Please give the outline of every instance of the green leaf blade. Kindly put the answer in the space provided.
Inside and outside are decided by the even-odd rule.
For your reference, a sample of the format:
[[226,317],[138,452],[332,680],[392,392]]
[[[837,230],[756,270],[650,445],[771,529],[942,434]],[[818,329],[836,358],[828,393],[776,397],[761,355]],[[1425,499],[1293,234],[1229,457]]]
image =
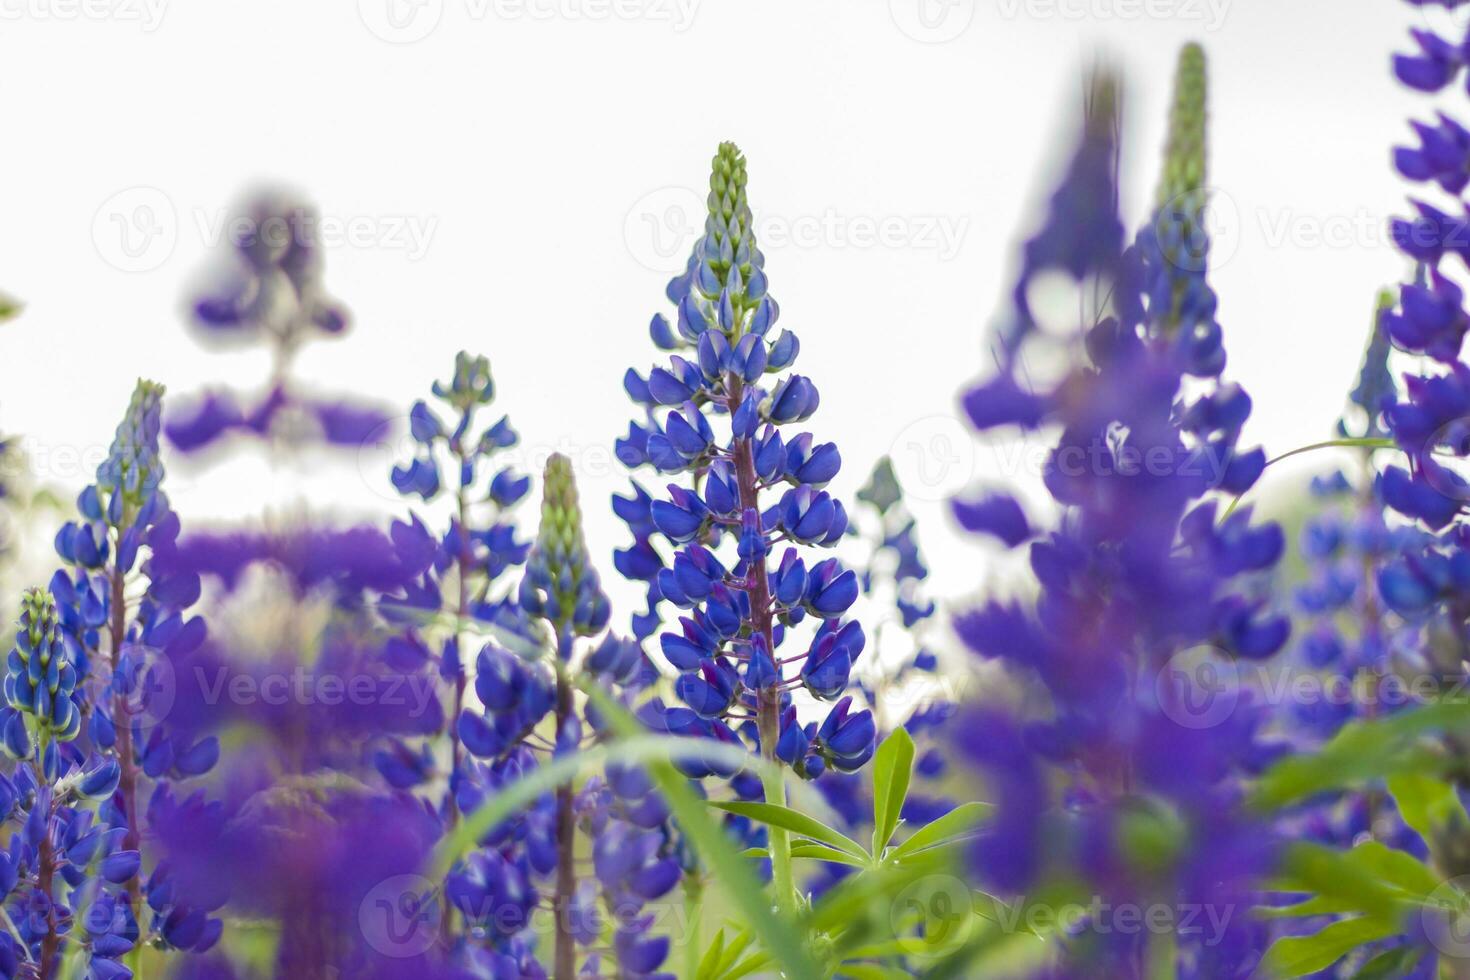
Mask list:
[[873,760],[874,798],[874,827],[872,843],[872,853],[876,858],[882,855],[898,826],[903,804],[907,796],[915,753],[914,743],[906,729],[899,727],[884,740],[875,753]]

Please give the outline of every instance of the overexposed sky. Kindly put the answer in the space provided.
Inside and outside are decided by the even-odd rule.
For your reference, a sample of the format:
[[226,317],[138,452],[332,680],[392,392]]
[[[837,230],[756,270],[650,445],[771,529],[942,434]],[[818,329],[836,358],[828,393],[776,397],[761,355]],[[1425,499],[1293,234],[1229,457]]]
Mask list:
[[[53,0],[0,0],[0,84],[6,147],[0,203],[0,287],[27,302],[25,316],[0,330],[0,431],[22,433],[44,479],[73,490],[88,479],[139,374],[182,393],[210,381],[253,382],[266,370],[262,357],[201,351],[181,327],[180,299],[242,190],[269,181],[300,189],[329,219],[328,285],[356,314],[354,333],[306,352],[300,373],[325,388],[355,388],[406,410],[463,348],[487,354],[529,461],[566,451],[579,469],[593,550],[604,557],[624,539],[605,502],[626,481],[610,450],[632,414],[620,384],[624,368],[654,363],[645,327],[690,242],[713,148],[731,138],[748,153],[751,197],[772,285],[824,402],[811,428],[840,445],[847,467],[836,488],[849,496],[881,453],[896,453],[942,595],[961,595],[984,580],[992,553],[955,535],[941,499],[969,478],[996,480],[1011,462],[971,446],[955,420],[957,392],[982,371],[986,330],[1008,289],[1018,235],[1034,226],[1089,65],[1104,54],[1127,78],[1126,204],[1135,223],[1152,193],[1174,58],[1181,42],[1201,40],[1211,57],[1211,175],[1221,218],[1215,275],[1233,378],[1249,388],[1257,409],[1248,434],[1276,453],[1327,437],[1356,369],[1375,289],[1405,272],[1383,229],[1407,192],[1389,168],[1389,147],[1423,103],[1398,91],[1387,62],[1422,13],[1393,0]],[[170,485],[186,517],[248,513],[291,493],[248,460],[223,473],[174,472]],[[394,506],[383,457],[308,462],[301,485],[320,503],[357,513]]]

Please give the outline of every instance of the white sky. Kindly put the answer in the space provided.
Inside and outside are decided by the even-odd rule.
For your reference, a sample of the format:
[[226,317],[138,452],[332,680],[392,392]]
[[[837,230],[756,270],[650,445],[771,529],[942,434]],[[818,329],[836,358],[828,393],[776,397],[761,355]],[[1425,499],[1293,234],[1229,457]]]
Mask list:
[[[357,314],[352,335],[308,351],[299,368],[322,387],[353,387],[406,409],[463,347],[490,355],[501,399],[534,456],[565,450],[579,467],[594,552],[605,557],[624,537],[604,502],[625,481],[610,449],[632,413],[619,384],[625,367],[654,362],[645,325],[664,306],[662,262],[690,200],[720,139],[735,139],[750,158],[751,192],[773,289],[824,402],[811,428],[839,444],[848,466],[836,488],[849,496],[881,453],[898,452],[942,597],[960,595],[985,579],[992,552],[957,537],[938,498],[968,473],[994,479],[997,461],[952,435],[957,392],[981,371],[986,329],[1008,288],[1018,234],[1033,225],[1084,70],[1100,50],[1126,70],[1128,207],[1135,221],[1152,191],[1174,56],[1182,41],[1201,39],[1211,57],[1211,178],[1237,222],[1218,244],[1215,276],[1234,378],[1255,396],[1250,435],[1274,454],[1327,436],[1355,372],[1375,288],[1403,273],[1382,229],[1406,193],[1389,168],[1388,149],[1423,103],[1398,91],[1387,65],[1419,13],[1388,0],[417,0],[0,0],[0,84],[7,148],[0,202],[0,286],[28,303],[24,317],[0,331],[0,430],[23,434],[46,479],[74,490],[88,477],[139,374],[184,393],[207,381],[253,382],[264,374],[262,358],[202,352],[181,329],[180,298],[228,204],[262,180],[291,184],[361,239],[330,250],[328,284]],[[220,474],[174,473],[173,493],[186,515],[250,513],[281,494],[257,464]],[[386,461],[349,461],[306,482],[321,503],[359,510],[389,506]],[[959,461],[931,488],[920,485],[918,445]],[[134,256],[121,251],[123,225],[150,218],[158,231]]]

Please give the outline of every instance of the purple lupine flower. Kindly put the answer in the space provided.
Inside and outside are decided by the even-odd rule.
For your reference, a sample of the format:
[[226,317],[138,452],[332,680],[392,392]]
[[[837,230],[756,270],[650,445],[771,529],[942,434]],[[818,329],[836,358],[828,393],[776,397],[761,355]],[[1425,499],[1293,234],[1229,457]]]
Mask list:
[[[181,524],[161,486],[164,474],[159,454],[163,386],[140,380],[95,482],[78,496],[78,520],[65,525],[56,537],[56,552],[71,568],[54,574],[50,587],[75,663],[79,688],[90,707],[85,735],[89,751],[114,762],[120,773],[116,789],[100,816],[119,833],[121,849],[134,854],[143,849],[147,791],[206,774],[218,760],[219,746],[212,734],[193,732],[170,722],[176,672],[206,640],[205,621],[189,612],[200,596],[200,577],[192,570],[171,566]],[[168,916],[155,909],[143,937],[167,948],[206,950],[219,938],[220,921],[196,908],[202,929],[189,943],[175,943],[163,932]],[[126,882],[131,914],[141,916],[144,875],[158,871],[153,856],[145,853]]]
[[[1040,590],[1034,604],[993,600],[955,620],[960,638],[983,658],[1001,661],[1045,698],[1046,709],[1023,719],[993,708],[960,722],[959,737],[998,805],[995,819],[974,849],[974,866],[980,881],[1011,895],[1079,877],[1107,901],[1181,901],[1248,904],[1253,877],[1269,866],[1272,839],[1239,807],[1235,778],[1255,761],[1258,714],[1246,704],[1213,727],[1191,728],[1171,687],[1171,656],[1207,644],[1240,659],[1268,657],[1286,640],[1286,622],[1268,613],[1242,578],[1271,568],[1283,549],[1279,527],[1251,525],[1248,507],[1222,519],[1210,494],[1218,488],[1239,495],[1259,477],[1265,454],[1235,445],[1250,404],[1243,392],[1216,379],[1224,363],[1213,294],[1204,279],[1209,245],[1198,216],[1204,201],[1204,54],[1191,45],[1182,54],[1164,176],[1152,225],[1124,252],[1115,189],[1115,90],[1107,77],[1093,84],[1083,139],[1040,232],[1026,248],[1009,328],[1002,333],[997,376],[966,393],[963,407],[981,432],[1002,426],[1059,432],[1043,475],[1062,514],[1053,527],[1039,526],[1005,493],[955,504],[963,526],[1013,548],[1027,543]],[[1024,352],[1044,340],[1026,298],[1045,273],[1064,272],[1101,300],[1097,309],[1083,309],[1079,348],[1057,353],[1078,362],[1053,383],[1031,385]],[[1082,923],[1066,944],[1064,971],[1131,976],[1144,953],[1140,942],[1100,922]],[[1243,976],[1255,964],[1243,939],[1232,962],[1181,951],[1178,975]],[[1141,835],[1168,842],[1158,860],[1144,867],[1126,842]]]
[[[450,872],[445,896],[477,930],[455,940],[454,957],[470,970],[484,959],[514,959],[525,976],[570,975],[581,965],[582,973],[595,976],[606,953],[589,950],[604,939],[601,916],[610,914],[618,925],[611,953],[622,975],[646,975],[657,969],[669,949],[666,939],[650,935],[651,920],[642,913],[646,903],[664,897],[682,878],[683,866],[674,856],[678,839],[668,823],[668,810],[647,775],[634,766],[610,765],[605,776],[593,776],[579,788],[566,784],[495,828]],[[569,461],[557,454],[548,461],[544,481],[541,525],[514,602],[517,614],[527,618],[518,631],[519,652],[488,643],[476,656],[473,689],[480,707],[465,706],[457,721],[458,737],[468,755],[454,782],[458,808],[466,814],[537,766],[545,755],[570,755],[610,735],[597,712],[581,701],[573,680],[582,675],[625,702],[656,676],[638,644],[604,631],[611,613],[582,538],[580,511]],[[551,950],[530,950],[529,908],[544,897],[556,919]],[[579,833],[592,840],[594,878],[580,878],[575,865]],[[487,908],[523,909],[527,916],[502,916],[493,924],[480,914]],[[595,644],[579,652],[578,639],[600,637]],[[537,731],[549,723],[549,740]]]
[[388,433],[391,418],[380,408],[339,396],[323,396],[302,391],[290,375],[290,367],[301,346],[312,340],[344,334],[351,320],[345,307],[326,292],[319,217],[313,208],[279,191],[256,194],[227,222],[228,244],[198,294],[189,301],[190,322],[207,344],[255,344],[270,348],[274,364],[270,382],[260,394],[210,389],[184,402],[169,418],[163,432],[170,443],[184,454],[201,451],[232,435],[267,440],[279,445],[325,445],[357,449]]
[[[456,795],[464,762],[463,738],[473,738],[472,755],[498,755],[501,751],[484,752],[489,732],[466,728],[460,713],[471,674],[459,653],[466,629],[476,624],[492,625],[513,612],[509,591],[499,581],[509,569],[526,561],[530,546],[519,541],[510,511],[528,492],[531,480],[496,462],[495,456],[518,440],[506,418],[484,423],[483,414],[496,395],[488,359],[459,352],[451,379],[432,384],[437,409],[420,400],[410,410],[410,432],[416,445],[412,462],[394,467],[391,480],[401,494],[431,502],[446,488],[454,509],[447,527],[433,533],[417,513],[393,525],[391,539],[398,559],[412,577],[399,596],[386,601],[384,610],[405,629],[397,648],[422,653],[416,658],[422,665],[435,656],[449,702],[445,728],[420,745],[390,739],[376,756],[380,773],[399,789],[427,783],[438,774],[431,762],[434,741],[444,737],[449,746],[449,768],[441,809],[451,826],[457,818]],[[452,629],[442,636],[434,632],[433,620],[442,614],[452,618]],[[489,684],[487,649],[480,654],[479,687]],[[449,469],[451,480],[440,481],[441,467]],[[452,414],[449,425],[437,413],[446,410]]]
[[[616,555],[623,575],[649,583],[650,612],[635,625],[649,632],[664,603],[688,612],[659,638],[666,658],[681,674],[675,689],[695,714],[692,726],[679,717],[669,728],[730,742],[743,741],[809,779],[828,767],[857,768],[873,749],[854,742],[862,726],[856,719],[841,741],[818,737],[819,721],[800,723],[791,695],[800,686],[820,701],[834,701],[844,693],[865,641],[859,625],[842,621],[860,591],[856,576],[833,559],[820,561],[796,546],[830,548],[843,536],[849,522],[843,504],[823,489],[841,465],[837,447],[785,428],[807,420],[820,404],[816,386],[805,376],[786,374],[800,348],[793,333],[774,330],[780,309],[769,293],[763,258],[752,233],[744,157],[727,142],[714,157],[708,220],[684,271],[666,290],[677,308],[674,321],[655,315],[650,332],[656,345],[675,354],[644,376],[630,370],[623,386],[647,414],[617,446],[623,463],[693,480],[691,486],[669,485],[666,496],[653,497],[635,481],[632,498],[614,498],[614,509],[633,531],[634,545]],[[795,632],[809,617],[817,628],[810,641],[795,640]],[[807,642],[805,652],[787,652],[795,642]],[[661,539],[671,548],[665,556],[656,544]]]
[[[917,827],[946,814],[956,802],[937,791],[936,782],[948,772],[949,753],[944,746],[947,726],[956,706],[937,681],[938,659],[928,646],[928,631],[937,605],[924,595],[923,585],[930,572],[920,551],[915,520],[908,509],[890,459],[882,458],[857,496],[872,524],[856,519],[850,532],[871,544],[871,552],[860,577],[861,589],[871,602],[885,603],[892,611],[875,626],[875,649],[863,670],[853,672],[854,686],[876,720],[881,739],[900,726],[908,732],[918,748],[913,772],[918,781],[905,800],[900,817]],[[873,810],[872,792],[861,774],[848,774],[834,768],[826,771],[815,785],[851,831],[871,827]],[[854,872],[850,866],[824,863],[813,890],[820,891]],[[839,632],[828,631],[823,645],[836,648]]]

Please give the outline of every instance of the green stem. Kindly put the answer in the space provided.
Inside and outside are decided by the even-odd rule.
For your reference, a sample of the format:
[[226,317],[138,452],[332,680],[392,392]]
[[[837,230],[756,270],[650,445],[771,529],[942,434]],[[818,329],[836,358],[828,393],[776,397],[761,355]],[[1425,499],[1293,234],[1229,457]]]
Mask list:
[[[796,893],[792,870],[789,836],[785,830],[772,827],[767,829],[772,864],[772,881],[777,908],[784,914],[794,914],[797,908]],[[749,595],[753,632],[764,639],[767,652],[775,658],[774,629],[768,571],[764,557],[751,562]],[[750,438],[735,439],[734,458],[741,510],[755,514],[756,534],[762,533],[758,480],[755,468],[752,442]],[[778,762],[775,752],[780,733],[781,695],[778,686],[759,691],[757,713],[762,756],[772,763]],[[763,770],[762,777],[765,803],[786,806],[783,772],[776,765]],[[731,406],[740,404],[744,391],[743,383],[733,373],[727,376],[726,386]]]
[[697,977],[702,957],[700,931],[703,899],[703,884],[697,872],[687,875],[685,887],[685,976],[692,978]]
[[[559,785],[556,791],[556,828],[557,868],[553,909],[555,917],[554,980],[573,980],[576,973],[576,946],[571,930],[571,911],[576,885],[575,868],[575,823],[573,782],[569,780]],[[564,666],[557,662],[556,737],[559,743],[561,733],[573,711],[572,687]]]
[[[1294,449],[1268,460],[1265,465],[1267,467],[1292,457],[1322,449],[1351,447],[1369,449],[1397,448],[1393,440],[1385,438],[1345,438],[1319,442]],[[1234,498],[1222,516],[1222,521],[1232,515],[1244,497],[1243,493]]]
[[[778,909],[784,913],[793,913],[795,909],[795,889],[789,836],[787,830],[768,826],[769,849],[772,862],[772,882]],[[777,767],[767,767],[762,774],[765,803],[783,807],[787,805],[783,772]],[[774,745],[778,734],[770,734],[763,730],[762,743]]]
[[[55,801],[53,797],[45,817],[45,830],[38,847],[37,887],[45,901],[46,930],[40,946],[38,969],[39,980],[50,980],[56,976],[59,965],[58,959],[61,941],[54,904],[55,900],[54,876],[57,870],[57,861],[51,838],[51,823],[54,813]],[[34,766],[38,785],[45,786],[47,781],[44,773],[45,759],[50,739],[48,731],[38,724],[37,738],[38,750]]]

